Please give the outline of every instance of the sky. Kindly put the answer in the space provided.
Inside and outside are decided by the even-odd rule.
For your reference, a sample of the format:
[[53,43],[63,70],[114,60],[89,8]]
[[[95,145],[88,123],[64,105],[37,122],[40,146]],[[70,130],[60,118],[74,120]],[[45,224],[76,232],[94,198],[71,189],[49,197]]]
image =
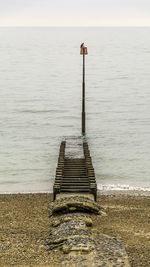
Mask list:
[[0,26],[88,26],[150,26],[150,0],[0,0]]

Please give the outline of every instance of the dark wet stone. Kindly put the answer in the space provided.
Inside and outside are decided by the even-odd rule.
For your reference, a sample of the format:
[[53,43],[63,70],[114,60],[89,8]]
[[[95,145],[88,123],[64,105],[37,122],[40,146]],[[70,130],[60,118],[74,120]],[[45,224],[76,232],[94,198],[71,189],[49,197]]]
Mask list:
[[65,222],[78,220],[79,222],[79,220],[85,223],[87,227],[88,226],[92,226],[92,221],[90,216],[86,214],[80,213],[72,213],[70,214],[64,215],[59,217],[56,219],[52,221],[51,225],[52,227],[56,227],[61,224]]

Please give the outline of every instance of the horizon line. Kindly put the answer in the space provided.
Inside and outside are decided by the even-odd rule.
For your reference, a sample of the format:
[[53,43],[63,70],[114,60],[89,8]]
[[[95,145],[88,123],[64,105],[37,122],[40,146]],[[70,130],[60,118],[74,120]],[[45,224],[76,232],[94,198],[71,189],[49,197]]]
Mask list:
[[24,28],[22,27],[29,28],[150,28],[150,24],[149,26],[147,25],[148,26],[144,25],[146,26],[142,25],[124,25],[118,26],[119,25],[104,26],[106,25],[100,26],[39,26],[41,25],[37,26],[30,26],[32,25],[28,26],[23,25],[21,26],[17,26],[13,25],[15,26],[7,25],[9,26],[0,26],[0,28]]

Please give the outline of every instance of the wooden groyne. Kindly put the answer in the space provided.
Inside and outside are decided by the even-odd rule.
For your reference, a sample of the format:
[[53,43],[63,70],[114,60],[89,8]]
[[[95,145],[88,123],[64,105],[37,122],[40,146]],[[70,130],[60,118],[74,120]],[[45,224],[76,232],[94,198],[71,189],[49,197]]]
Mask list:
[[96,202],[97,196],[97,187],[94,170],[90,153],[88,146],[88,143],[85,138],[80,137],[76,138],[73,138],[68,138],[64,141],[61,142],[58,160],[58,165],[57,165],[55,181],[53,189],[53,195],[55,200],[57,195],[61,193],[76,193],[81,194],[79,193],[89,194],[93,195]]
[[61,142],[59,153],[58,162],[53,190],[53,203],[50,204],[49,211],[49,215],[51,219],[51,228],[47,240],[48,250],[57,250],[57,253],[61,252],[55,261],[56,265],[54,266],[95,267],[105,266],[108,267],[129,267],[129,264],[125,249],[121,241],[120,241],[115,238],[104,235],[100,233],[95,233],[93,226],[92,215],[94,214],[103,216],[105,214],[97,202],[97,187],[94,170],[87,141],[85,137],[86,129],[85,119],[86,115],[85,110],[85,55],[87,55],[87,47],[82,43],[80,48],[80,52],[83,57],[83,71],[82,94],[82,136],[78,137],[73,137],[67,138]]
[[71,137],[73,138],[68,138],[61,142],[56,173],[55,181],[53,189],[53,201],[49,207],[49,216],[51,220],[50,229],[46,242],[50,254],[52,250],[58,251],[54,258],[54,254],[52,254],[53,262],[53,266],[92,267],[90,266],[97,267],[103,266],[110,267],[129,267],[129,262],[123,243],[114,237],[107,236],[94,229],[93,216],[107,216],[104,210],[97,202],[97,188],[94,170],[87,141],[84,137]]

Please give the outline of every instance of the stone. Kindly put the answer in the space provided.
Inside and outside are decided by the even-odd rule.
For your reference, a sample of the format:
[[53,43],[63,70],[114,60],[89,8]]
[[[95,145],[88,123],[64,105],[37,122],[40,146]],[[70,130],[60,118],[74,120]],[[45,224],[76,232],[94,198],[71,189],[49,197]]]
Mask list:
[[92,220],[89,215],[88,215],[81,213],[69,213],[69,214],[61,216],[51,222],[51,226],[54,227],[56,227],[62,223],[70,221],[81,220],[79,221],[85,222],[86,226],[90,227],[91,225],[92,227]]
[[58,199],[50,205],[49,210],[49,216],[54,216],[51,225],[51,229],[47,241],[48,249],[59,249],[63,254],[63,260],[59,260],[61,265],[63,262],[63,266],[102,266],[111,267],[115,266],[122,267],[129,267],[128,258],[124,247],[122,242],[116,238],[101,234],[97,229],[90,227],[93,225],[91,220],[90,214],[100,214],[103,216],[108,216],[99,205],[93,200],[87,197],[81,196],[69,196],[63,197]]
[[76,197],[68,197],[57,200],[50,205],[49,210],[49,216],[52,216],[53,214],[62,213],[66,213],[70,211],[71,208],[71,211],[77,210],[76,211],[88,212],[91,213],[100,214],[100,212],[102,208],[94,201],[88,198],[84,197],[80,197],[74,196]]

